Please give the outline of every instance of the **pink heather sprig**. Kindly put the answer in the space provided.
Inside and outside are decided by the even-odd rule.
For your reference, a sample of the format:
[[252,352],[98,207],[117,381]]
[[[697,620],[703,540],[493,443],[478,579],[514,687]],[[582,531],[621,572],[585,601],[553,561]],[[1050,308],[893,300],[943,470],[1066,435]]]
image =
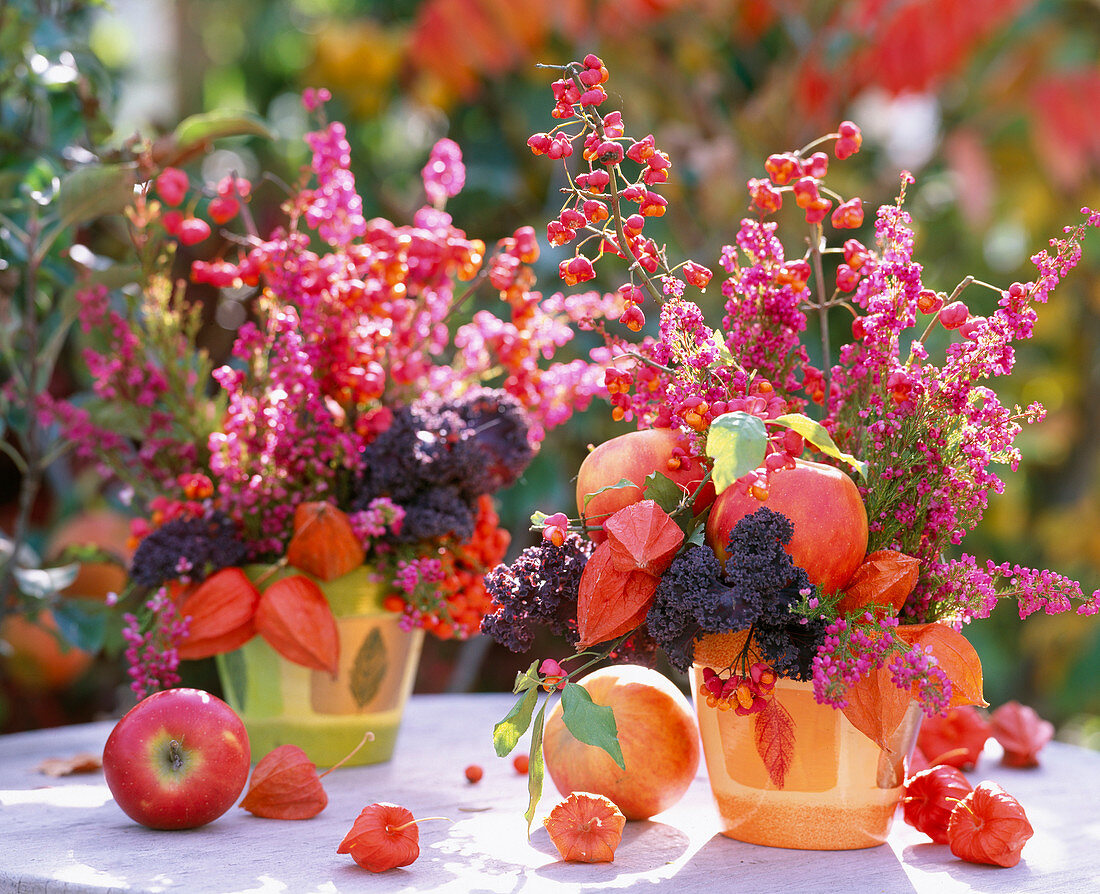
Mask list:
[[1081,615],[1092,615],[1100,611],[1100,589],[1086,598],[1079,583],[1053,571],[1029,568],[1006,562],[998,564],[988,559],[982,566],[973,556],[964,553],[957,559],[933,563],[929,574],[930,582],[924,594],[924,603],[917,607],[958,624],[988,617],[1001,600],[1016,600],[1019,618],[1025,618],[1039,611],[1049,614],[1057,614],[1072,610]]
[[131,688],[139,700],[159,690],[171,688],[181,681],[178,671],[179,659],[177,644],[186,637],[190,619],[179,615],[175,603],[165,587],[161,587],[143,605],[143,619],[129,612],[124,613],[122,635],[128,646],[125,651]]
[[399,534],[406,511],[387,497],[380,497],[371,501],[366,510],[349,513],[349,521],[356,536],[365,550],[369,551],[375,540],[389,534]]
[[433,148],[428,161],[422,171],[422,176],[426,194],[431,204],[438,208],[442,208],[448,199],[458,194],[465,186],[466,172],[460,147],[452,140],[444,138],[438,141]]
[[824,638],[812,662],[812,678],[815,700],[838,709],[847,707],[849,690],[861,680],[884,666],[889,670],[893,684],[906,692],[918,682],[922,709],[930,716],[943,712],[950,701],[952,687],[949,678],[919,646],[909,646],[894,635],[900,621],[895,617],[876,618],[870,612],[851,618],[839,617],[826,626]]

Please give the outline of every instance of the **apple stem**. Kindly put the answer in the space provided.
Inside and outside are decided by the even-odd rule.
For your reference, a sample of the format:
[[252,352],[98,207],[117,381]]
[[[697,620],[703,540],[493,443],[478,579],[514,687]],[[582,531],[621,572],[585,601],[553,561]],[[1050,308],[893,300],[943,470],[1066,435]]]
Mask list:
[[172,739],[169,743],[168,751],[169,759],[172,769],[177,771],[181,769],[184,763],[181,744],[178,740]]

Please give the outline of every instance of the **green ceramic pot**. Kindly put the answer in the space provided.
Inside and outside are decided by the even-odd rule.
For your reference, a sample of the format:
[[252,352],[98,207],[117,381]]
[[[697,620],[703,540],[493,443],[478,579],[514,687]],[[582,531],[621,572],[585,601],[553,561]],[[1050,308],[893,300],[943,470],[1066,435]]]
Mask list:
[[[407,698],[414,684],[424,631],[403,631],[399,625],[400,614],[383,610],[384,585],[371,579],[372,569],[361,567],[340,578],[327,582],[317,581],[333,609],[339,631],[340,653],[337,676],[289,662],[272,649],[262,637],[256,636],[239,649],[216,657],[224,695],[245,723],[255,761],[282,744],[296,744],[320,767],[332,766],[350,753],[368,730],[374,735],[347,764],[383,763],[391,758]],[[253,577],[264,569],[245,569]]]

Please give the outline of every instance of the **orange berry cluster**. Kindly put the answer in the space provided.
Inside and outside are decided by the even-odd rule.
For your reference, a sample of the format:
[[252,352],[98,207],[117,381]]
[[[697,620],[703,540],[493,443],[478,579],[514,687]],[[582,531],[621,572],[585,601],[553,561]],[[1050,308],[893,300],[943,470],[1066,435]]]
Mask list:
[[724,711],[733,709],[735,713],[742,716],[759,712],[766,706],[767,698],[774,688],[777,676],[773,668],[764,662],[755,662],[745,675],[732,674],[725,679],[708,666],[703,671],[703,682],[700,686],[699,692],[709,707]]

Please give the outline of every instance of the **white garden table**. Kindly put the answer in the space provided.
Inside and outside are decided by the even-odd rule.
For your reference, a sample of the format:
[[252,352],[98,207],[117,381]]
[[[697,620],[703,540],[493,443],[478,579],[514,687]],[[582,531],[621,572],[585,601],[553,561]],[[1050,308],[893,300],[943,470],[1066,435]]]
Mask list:
[[[773,849],[740,843],[721,836],[703,767],[682,802],[650,821],[628,823],[613,864],[563,864],[540,822],[559,799],[549,779],[529,841],[523,816],[527,801],[526,779],[492,752],[491,729],[513,703],[510,694],[413,696],[392,761],[384,765],[339,769],[323,779],[330,801],[323,814],[303,822],[258,819],[236,807],[209,826],[182,832],[150,831],[130,821],[114,803],[100,773],[51,778],[35,769],[43,759],[101,750],[112,724],[98,723],[0,736],[0,892],[63,894],[71,892],[235,892],[305,894],[312,892],[593,892],[627,890],[755,894],[782,892],[925,892],[943,894],[954,892],[1100,892],[1100,754],[1057,742],[1046,747],[1039,770],[1004,768],[995,742],[989,745],[970,781],[995,780],[1023,803],[1035,831],[1017,868],[1007,869],[966,864],[898,819],[886,845],[862,851],[820,852]],[[363,806],[388,800],[408,807],[417,816],[447,816],[453,821],[423,824],[420,859],[407,868],[374,875],[335,850]],[[480,784],[468,784],[463,769],[474,762],[485,769]]]

